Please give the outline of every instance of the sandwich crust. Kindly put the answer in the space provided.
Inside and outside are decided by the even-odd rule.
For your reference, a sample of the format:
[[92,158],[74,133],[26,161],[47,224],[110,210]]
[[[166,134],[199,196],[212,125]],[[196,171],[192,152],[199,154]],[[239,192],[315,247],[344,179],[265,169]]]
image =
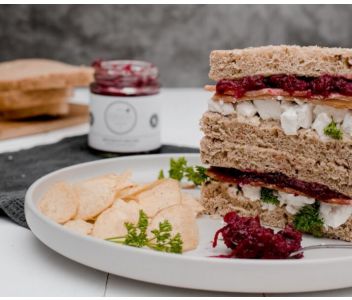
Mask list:
[[237,79],[245,76],[260,75],[268,76],[279,74],[289,74],[301,76],[310,76],[315,77],[327,74],[341,76],[352,79],[352,49],[340,48],[333,48],[313,46],[302,47],[300,46],[278,45],[276,46],[268,46],[229,50],[215,50],[211,52],[210,59],[210,70],[209,75],[210,79],[217,81],[224,79]]

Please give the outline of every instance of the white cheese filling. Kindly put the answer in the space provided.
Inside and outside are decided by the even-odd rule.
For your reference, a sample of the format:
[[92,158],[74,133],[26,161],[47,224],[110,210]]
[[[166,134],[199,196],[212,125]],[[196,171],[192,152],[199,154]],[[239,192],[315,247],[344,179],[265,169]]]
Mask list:
[[228,115],[234,112],[235,111],[234,106],[232,103],[225,103],[221,100],[219,101],[215,101],[211,99],[208,102],[208,110],[212,112],[216,112],[224,115]]
[[313,204],[315,201],[315,199],[308,197],[297,195],[287,193],[279,191],[278,194],[278,199],[280,202],[280,206],[286,205],[285,206],[286,211],[293,215],[297,214],[297,213],[301,208],[307,204]]
[[260,200],[261,196],[260,195],[261,188],[259,187],[248,185],[245,185],[241,186],[242,191],[244,196],[245,197],[251,200],[251,201],[255,201]]
[[352,213],[352,206],[346,205],[334,205],[322,203],[320,205],[320,215],[324,222],[324,225],[329,227],[336,228],[340,226],[346,222],[348,220]]
[[[320,202],[319,214],[324,223],[326,229],[330,227],[335,229],[344,224],[352,215],[352,205],[337,205]],[[292,215],[296,215],[304,206],[312,204],[316,201],[314,198],[277,191],[273,190],[274,194],[279,201],[279,206],[284,207],[287,212]],[[270,203],[266,203],[261,200],[261,187],[249,185],[231,185],[226,192],[232,197],[236,197],[240,194],[242,195],[247,199],[251,201],[261,201],[261,207],[264,210],[272,211],[276,209],[277,205]]]
[[268,100],[263,100],[243,101],[236,103],[226,103],[222,101],[215,101],[210,98],[208,105],[208,111],[215,112],[225,115],[229,115],[234,113],[253,122],[257,118],[264,120],[276,120],[280,121],[281,127],[286,135],[297,135],[300,129],[310,129],[315,130],[319,137],[323,141],[330,141],[332,138],[324,134],[324,130],[333,120],[336,124],[336,127],[342,131],[345,136],[352,137],[352,110],[342,109],[338,109],[324,105],[315,105],[310,103],[306,103],[299,100],[294,101]]
[[276,205],[275,204],[267,203],[262,203],[262,209],[270,211],[272,211],[276,209]]

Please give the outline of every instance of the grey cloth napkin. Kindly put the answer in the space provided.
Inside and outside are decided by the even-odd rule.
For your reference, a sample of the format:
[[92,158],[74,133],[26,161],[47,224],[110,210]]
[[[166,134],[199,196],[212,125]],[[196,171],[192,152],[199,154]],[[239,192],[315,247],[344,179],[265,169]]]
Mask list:
[[[78,163],[119,156],[120,155],[101,153],[90,149],[87,144],[87,136],[83,135],[64,139],[57,143],[48,145],[38,146],[30,149],[9,153],[0,154],[0,213],[8,217],[21,226],[28,227],[25,219],[24,210],[24,197],[27,189],[37,179],[55,170]],[[164,145],[158,150],[152,153],[185,153],[190,152],[195,153],[200,150],[193,148]]]

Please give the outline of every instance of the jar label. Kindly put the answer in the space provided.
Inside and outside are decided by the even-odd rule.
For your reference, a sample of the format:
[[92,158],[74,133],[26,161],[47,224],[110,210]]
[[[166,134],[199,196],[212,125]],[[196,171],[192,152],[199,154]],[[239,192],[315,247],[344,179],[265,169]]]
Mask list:
[[91,93],[90,110],[91,119],[90,124],[90,129],[88,141],[90,146],[96,149],[105,151],[126,153],[131,152],[140,152],[153,150],[160,147],[160,109],[161,107],[160,94],[147,96],[129,97],[123,97],[99,95]]

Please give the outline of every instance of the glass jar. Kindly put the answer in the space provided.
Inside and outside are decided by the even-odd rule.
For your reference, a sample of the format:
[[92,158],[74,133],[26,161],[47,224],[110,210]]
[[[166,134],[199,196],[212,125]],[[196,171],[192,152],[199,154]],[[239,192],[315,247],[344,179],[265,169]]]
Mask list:
[[88,139],[89,146],[96,150],[119,153],[132,153],[145,152],[155,150],[160,147],[160,109],[161,105],[159,93],[158,70],[154,65],[148,62],[141,61],[125,60],[101,61],[94,61],[93,66],[95,70],[94,81],[90,87],[91,94],[90,101],[90,112],[91,116],[90,129]]

